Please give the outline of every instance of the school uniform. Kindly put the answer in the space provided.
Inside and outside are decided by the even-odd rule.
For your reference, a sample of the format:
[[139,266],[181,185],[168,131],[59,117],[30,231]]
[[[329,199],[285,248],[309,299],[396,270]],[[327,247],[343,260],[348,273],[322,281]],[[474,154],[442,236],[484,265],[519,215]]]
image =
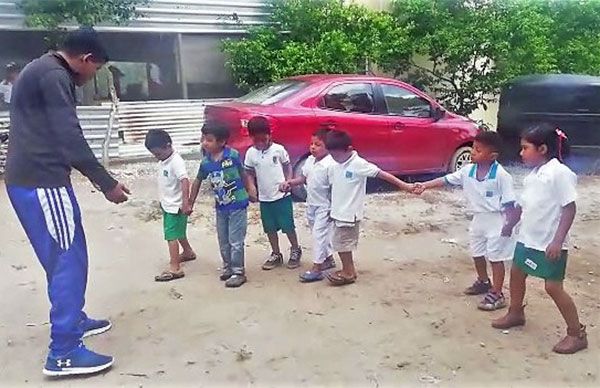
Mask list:
[[290,164],[290,158],[288,153],[282,145],[273,143],[265,150],[259,150],[254,147],[249,148],[246,154],[244,165],[247,170],[251,171],[255,174],[257,182],[261,216],[264,232],[268,234],[280,231],[287,233],[293,232],[295,228],[293,216],[293,205],[291,195],[280,191],[280,185],[286,180],[283,169],[283,166]]
[[515,251],[514,263],[527,274],[550,280],[564,280],[569,242],[569,236],[565,239],[561,256],[558,260],[551,261],[546,258],[545,252],[547,247],[551,243],[558,228],[563,208],[567,205],[576,201],[577,197],[576,189],[577,177],[575,173],[556,159],[552,159],[532,172],[524,179],[524,189],[519,201],[522,210],[522,214],[517,247]]
[[334,166],[336,162],[328,155],[322,159],[317,161],[315,157],[311,155],[306,161],[302,169],[302,174],[306,179],[307,200],[306,201],[307,207],[306,212],[313,239],[313,249],[314,255],[313,262],[317,264],[321,264],[329,257],[333,254],[332,241],[333,223],[330,217],[331,203],[331,188],[328,177],[328,171],[330,167]]
[[329,178],[331,185],[331,217],[334,222],[334,229],[332,241],[333,249],[337,252],[351,252],[357,249],[360,231],[360,223],[364,216],[364,204],[366,197],[367,178],[375,178],[381,170],[375,165],[360,157],[357,152],[353,152],[351,157],[343,163],[335,163],[329,170]]
[[468,201],[470,209],[474,214],[469,229],[470,249],[472,257],[485,257],[491,262],[510,260],[514,254],[515,241],[513,237],[502,237],[502,229],[506,222],[503,212],[504,208],[515,203],[515,194],[512,176],[498,163],[494,161],[485,177],[481,180],[477,180],[477,171],[478,165],[473,163],[465,166],[456,172],[445,176],[444,181],[451,186],[461,186]]
[[175,150],[168,159],[158,162],[158,173],[157,180],[161,207],[163,211],[163,225],[164,237],[166,241],[173,241],[187,239],[187,224],[188,216],[182,213],[181,209],[183,205],[182,186],[181,181],[188,178],[187,172],[184,160]]

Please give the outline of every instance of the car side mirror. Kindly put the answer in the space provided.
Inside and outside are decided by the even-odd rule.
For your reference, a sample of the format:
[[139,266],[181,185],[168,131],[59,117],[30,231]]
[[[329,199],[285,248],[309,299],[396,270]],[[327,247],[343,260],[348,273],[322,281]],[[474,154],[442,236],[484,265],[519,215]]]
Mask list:
[[434,122],[436,122],[442,119],[445,115],[445,110],[439,107],[435,107],[432,112],[432,116],[431,117],[433,118]]

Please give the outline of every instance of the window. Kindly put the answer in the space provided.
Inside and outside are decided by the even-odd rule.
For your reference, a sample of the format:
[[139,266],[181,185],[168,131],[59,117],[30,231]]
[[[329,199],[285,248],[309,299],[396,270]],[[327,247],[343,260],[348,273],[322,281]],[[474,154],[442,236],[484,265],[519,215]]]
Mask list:
[[329,91],[323,98],[320,105],[323,108],[344,112],[363,113],[374,113],[374,104],[373,89],[371,84],[356,84],[347,84],[336,86]]
[[238,102],[262,105],[270,105],[276,103],[293,94],[303,89],[307,84],[306,82],[295,80],[284,80],[282,81],[270,84],[251,92],[237,99]]
[[388,115],[425,118],[431,117],[431,105],[427,100],[409,91],[398,86],[383,84],[382,88],[387,108]]

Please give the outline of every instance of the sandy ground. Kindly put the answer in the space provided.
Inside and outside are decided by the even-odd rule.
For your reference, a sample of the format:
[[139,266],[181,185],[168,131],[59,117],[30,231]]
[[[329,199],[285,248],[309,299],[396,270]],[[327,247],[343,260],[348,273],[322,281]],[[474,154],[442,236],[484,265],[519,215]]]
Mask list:
[[[83,210],[90,251],[90,278],[87,297],[87,312],[96,317],[110,317],[115,327],[110,332],[85,341],[94,350],[115,355],[117,364],[110,372],[89,378],[55,381],[42,377],[41,370],[45,359],[49,328],[44,275],[9,205],[4,187],[0,187],[0,271],[4,276],[0,289],[0,386],[208,386],[347,386],[370,387],[403,386],[598,386],[600,373],[600,267],[598,251],[600,244],[600,178],[581,177],[579,211],[573,234],[574,242],[566,285],[573,295],[589,333],[590,349],[571,356],[554,355],[551,349],[564,333],[564,325],[551,300],[544,294],[542,281],[529,281],[527,327],[503,332],[490,328],[490,320],[504,312],[486,313],[475,309],[480,297],[462,296],[462,290],[473,281],[474,273],[466,247],[468,218],[460,192],[429,192],[420,198],[398,193],[371,194],[358,257],[359,279],[355,285],[335,289],[324,282],[306,285],[298,282],[298,270],[260,271],[260,266],[267,253],[267,240],[261,233],[257,208],[253,205],[247,245],[247,269],[250,282],[238,290],[225,289],[217,277],[220,263],[216,240],[211,197],[204,194],[191,221],[189,237],[200,259],[185,266],[187,278],[168,284],[156,284],[152,278],[166,263],[167,251],[161,235],[160,215],[156,208],[153,164],[116,167],[115,173],[133,189],[132,201],[119,207],[109,204],[80,177],[74,184]],[[311,253],[302,204],[296,204],[296,217],[305,251],[304,267],[309,266]]]

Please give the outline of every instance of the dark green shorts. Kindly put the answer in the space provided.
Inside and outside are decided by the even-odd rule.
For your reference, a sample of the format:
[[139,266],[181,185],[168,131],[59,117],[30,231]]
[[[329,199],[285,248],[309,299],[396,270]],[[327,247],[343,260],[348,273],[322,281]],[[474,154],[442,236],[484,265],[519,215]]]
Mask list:
[[519,242],[517,243],[514,255],[513,264],[527,274],[544,279],[554,281],[560,281],[564,280],[568,254],[568,250],[563,250],[559,259],[555,261],[551,261],[546,258],[545,252],[532,249]]
[[265,233],[274,233],[281,231],[285,233],[289,233],[294,231],[295,227],[293,215],[293,204],[291,196],[288,196],[274,202],[261,202],[260,205],[261,217],[263,228]]
[[163,217],[164,237],[166,241],[172,241],[186,239],[187,237],[187,224],[188,216],[182,213],[176,214],[168,213],[163,210]]

